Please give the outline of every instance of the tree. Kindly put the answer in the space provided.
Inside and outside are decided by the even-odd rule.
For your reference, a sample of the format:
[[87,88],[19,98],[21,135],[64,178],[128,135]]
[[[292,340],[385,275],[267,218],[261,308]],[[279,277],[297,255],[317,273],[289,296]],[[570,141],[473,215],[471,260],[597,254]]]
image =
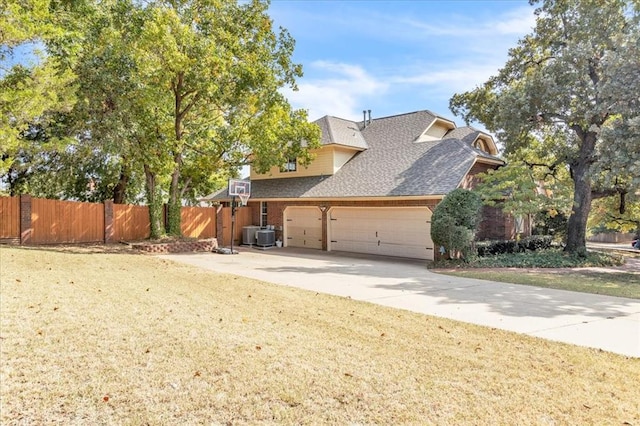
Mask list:
[[[495,207],[499,207],[506,213],[516,216],[525,216],[530,218],[547,219],[542,221],[542,228],[548,228],[545,224],[550,221],[555,222],[554,218],[561,218],[569,215],[571,210],[572,182],[567,169],[561,166],[547,145],[533,139],[528,146],[520,149],[516,154],[506,155],[507,165],[496,169],[491,169],[478,176],[480,183],[473,189],[481,195],[484,204]],[[537,225],[541,222],[537,220],[533,223]]]
[[21,160],[37,155],[38,151],[50,151],[59,149],[69,142],[67,135],[60,127],[61,121],[70,110],[75,100],[72,87],[73,77],[69,72],[58,73],[56,63],[52,60],[47,60],[31,68],[20,65],[13,66],[0,80],[0,172],[10,192],[14,192],[11,183],[11,173],[15,174],[17,170],[28,165],[21,164]]
[[633,193],[625,197],[624,210],[621,209],[619,200],[614,197],[599,199],[594,201],[591,215],[589,219],[590,228],[605,228],[613,231],[626,232],[633,232],[640,231],[640,193]]
[[431,232],[431,236],[436,246],[443,246],[449,253],[450,257],[457,253],[462,253],[463,258],[467,258],[471,253],[472,244],[481,218],[480,213],[482,205],[480,196],[475,192],[459,188],[447,194],[444,198],[436,207],[432,215]]
[[637,123],[640,111],[637,94],[640,87],[639,21],[640,11],[638,3],[618,0],[604,2],[595,0],[544,0],[536,11],[537,21],[534,32],[520,40],[517,47],[510,50],[506,65],[483,85],[471,91],[454,95],[450,102],[451,111],[468,121],[479,120],[503,142],[507,153],[517,157],[522,150],[535,143],[544,143],[555,162],[547,165],[550,170],[568,169],[573,185],[572,208],[568,223],[566,251],[584,254],[586,250],[586,228],[592,200],[621,193],[621,181],[615,182],[616,171],[624,170],[630,173],[624,191],[633,191],[640,181]]
[[[306,111],[293,111],[279,90],[284,87],[295,87],[295,78],[301,76],[301,67],[291,62],[294,41],[285,30],[275,33],[266,11],[269,3],[256,0],[240,4],[231,0],[199,0],[138,2],[119,0],[105,3],[90,23],[87,39],[75,68],[79,80],[86,120],[93,115],[101,118],[90,123],[92,139],[111,141],[108,145],[132,166],[141,165],[145,172],[148,203],[153,207],[164,194],[168,194],[168,234],[180,235],[180,207],[185,197],[195,197],[211,191],[210,186],[236,173],[240,166],[253,162],[258,170],[284,163],[289,156],[296,156],[302,163],[310,161],[309,149],[319,145],[319,129],[307,121]],[[160,187],[166,182],[169,186],[164,193]]]
[[[0,6],[0,178],[10,194],[17,194],[27,191],[35,195],[82,199],[74,196],[81,193],[83,175],[68,173],[67,165],[74,165],[72,159],[76,143],[69,119],[75,100],[75,75],[63,64],[67,62],[64,55],[50,55],[51,47],[56,46],[56,40],[73,39],[74,35],[61,25],[68,11],[85,6],[83,1],[61,2],[46,0],[10,0]],[[14,64],[14,49],[21,49],[21,60]],[[83,194],[90,198],[95,194]]]

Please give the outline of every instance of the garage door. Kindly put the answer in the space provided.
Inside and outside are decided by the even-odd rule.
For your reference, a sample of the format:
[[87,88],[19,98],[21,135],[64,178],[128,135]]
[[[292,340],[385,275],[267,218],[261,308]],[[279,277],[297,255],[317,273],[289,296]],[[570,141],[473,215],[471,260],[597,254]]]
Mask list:
[[329,230],[330,250],[424,259],[433,260],[434,255],[433,244],[430,234],[431,211],[425,207],[406,208],[402,207],[390,208],[349,208],[337,207],[331,209],[329,213]]
[[285,218],[285,232],[286,246],[291,247],[300,247],[318,249],[322,249],[322,214],[319,208],[315,207],[287,207],[284,214]]

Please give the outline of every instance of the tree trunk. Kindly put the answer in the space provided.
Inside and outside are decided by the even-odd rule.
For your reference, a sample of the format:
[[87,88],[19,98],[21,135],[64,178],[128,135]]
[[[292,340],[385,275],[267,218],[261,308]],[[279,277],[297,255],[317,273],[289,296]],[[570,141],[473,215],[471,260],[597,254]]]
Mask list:
[[179,186],[180,176],[180,172],[182,160],[180,155],[176,155],[174,159],[174,170],[171,176],[170,190],[168,208],[168,226],[167,233],[172,236],[181,236],[181,202]]
[[155,173],[151,171],[150,165],[144,164],[145,178],[145,182],[147,202],[149,208],[150,228],[150,236],[153,240],[161,237],[163,233],[163,214],[162,203],[156,184],[156,177]]
[[123,163],[121,169],[118,182],[117,183],[113,190],[113,200],[114,204],[125,204],[126,192],[127,187],[130,177],[130,171],[125,159],[123,159]]
[[591,185],[587,170],[589,165],[572,165],[571,170],[573,175],[574,187],[573,208],[567,224],[567,243],[565,249],[566,252],[581,254],[586,254],[586,227],[591,205]]
[[590,166],[593,161],[593,156],[595,148],[596,134],[592,132],[582,134],[578,131],[578,136],[583,138],[580,151],[578,158],[570,164],[570,168],[572,179],[574,183],[574,194],[572,211],[567,224],[567,240],[565,252],[574,253],[582,256],[586,256],[586,234],[587,222],[591,207],[592,195],[592,187],[590,173]]

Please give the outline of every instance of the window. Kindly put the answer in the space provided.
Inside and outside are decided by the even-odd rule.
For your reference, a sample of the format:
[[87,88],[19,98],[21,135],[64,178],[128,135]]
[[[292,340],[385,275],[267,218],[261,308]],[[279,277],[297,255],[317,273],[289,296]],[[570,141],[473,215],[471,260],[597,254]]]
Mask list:
[[265,202],[261,202],[260,205],[261,210],[260,221],[260,226],[262,227],[266,227],[268,222],[267,221],[267,203]]
[[524,217],[522,216],[516,216],[515,219],[515,232],[518,234],[524,234],[525,230],[524,223]]
[[297,169],[297,159],[295,158],[289,158],[286,163],[282,166],[280,171],[283,172],[295,172]]

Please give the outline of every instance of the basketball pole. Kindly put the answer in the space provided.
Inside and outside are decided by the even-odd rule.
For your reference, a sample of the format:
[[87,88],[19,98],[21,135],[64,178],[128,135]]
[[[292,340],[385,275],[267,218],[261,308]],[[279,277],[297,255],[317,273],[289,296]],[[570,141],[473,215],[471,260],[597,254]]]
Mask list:
[[232,196],[231,205],[231,246],[230,244],[231,250],[231,254],[233,255],[234,254],[233,249],[234,236],[235,222],[235,215],[236,201],[235,203],[236,195]]

